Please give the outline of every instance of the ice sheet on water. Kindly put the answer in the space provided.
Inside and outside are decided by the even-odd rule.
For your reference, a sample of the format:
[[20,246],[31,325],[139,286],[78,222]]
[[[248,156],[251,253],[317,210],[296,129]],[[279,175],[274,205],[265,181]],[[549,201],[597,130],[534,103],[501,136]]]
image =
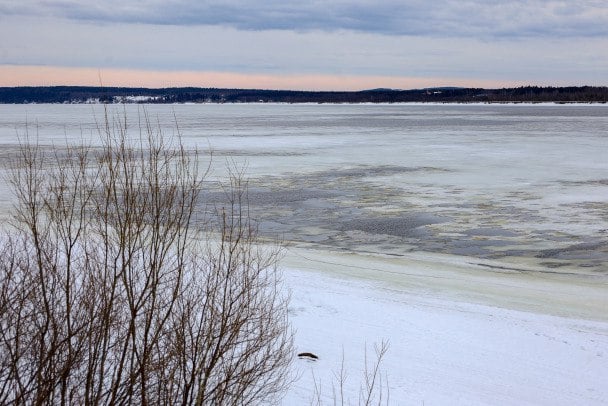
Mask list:
[[[176,134],[176,120],[186,148],[212,149],[216,157],[209,180],[225,180],[225,158],[244,166],[250,179],[252,214],[260,220],[264,233],[302,242],[313,242],[329,248],[402,253],[412,249],[541,263],[549,257],[554,267],[599,272],[608,270],[608,255],[601,245],[608,240],[608,153],[606,145],[608,118],[606,106],[506,105],[147,105],[147,115],[162,126],[168,136]],[[24,122],[36,123],[35,130],[42,144],[49,146],[86,139],[97,142],[96,127],[104,118],[103,106],[42,105],[14,106],[0,106],[0,143],[10,148],[16,144],[15,128],[23,128]],[[135,137],[142,106],[110,107],[110,117],[126,117]],[[412,234],[406,220],[420,214],[443,219],[416,227]],[[583,250],[571,249],[582,243],[593,248]],[[213,184],[207,197],[215,201]]]

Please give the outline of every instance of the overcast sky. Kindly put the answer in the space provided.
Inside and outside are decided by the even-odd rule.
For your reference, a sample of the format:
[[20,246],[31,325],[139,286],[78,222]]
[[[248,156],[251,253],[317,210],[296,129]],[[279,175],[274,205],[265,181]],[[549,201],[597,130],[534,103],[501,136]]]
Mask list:
[[361,89],[378,87],[411,88],[447,85],[493,87],[524,85],[608,85],[608,0],[513,0],[509,1],[487,0],[341,0],[335,1],[275,0],[255,1],[233,0],[215,1],[193,0],[0,0],[0,86],[70,84],[143,86],[181,86],[316,89]]

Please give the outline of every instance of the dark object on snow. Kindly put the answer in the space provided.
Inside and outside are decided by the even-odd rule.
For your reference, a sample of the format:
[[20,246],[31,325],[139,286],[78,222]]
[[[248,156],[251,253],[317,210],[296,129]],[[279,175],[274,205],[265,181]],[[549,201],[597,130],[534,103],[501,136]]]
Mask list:
[[317,360],[318,358],[318,356],[312,353],[308,352],[302,352],[304,353],[299,353],[298,356],[299,358],[303,358],[313,360]]

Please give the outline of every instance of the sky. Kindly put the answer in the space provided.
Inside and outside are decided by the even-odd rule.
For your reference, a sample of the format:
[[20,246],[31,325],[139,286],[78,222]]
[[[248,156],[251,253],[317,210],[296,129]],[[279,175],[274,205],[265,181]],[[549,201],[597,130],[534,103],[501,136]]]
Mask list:
[[0,86],[69,85],[168,87],[184,86],[316,90],[357,90],[379,88],[409,89],[444,86],[482,87],[608,85],[608,0],[596,0],[248,0],[0,0]]

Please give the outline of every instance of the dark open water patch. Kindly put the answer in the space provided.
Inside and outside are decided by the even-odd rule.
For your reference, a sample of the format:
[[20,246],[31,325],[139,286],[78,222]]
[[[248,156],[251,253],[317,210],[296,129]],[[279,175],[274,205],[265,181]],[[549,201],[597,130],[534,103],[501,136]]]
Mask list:
[[540,252],[537,256],[537,258],[547,259],[548,258],[552,259],[569,260],[585,258],[591,260],[599,260],[604,258],[608,253],[608,242],[604,241],[594,241],[592,242],[587,242],[576,244],[561,248],[547,249]]
[[422,228],[428,225],[442,223],[450,220],[447,218],[425,213],[413,213],[397,217],[393,216],[389,217],[365,218],[355,220],[345,221],[340,224],[340,231],[357,230],[372,234],[382,234],[403,237],[421,237],[430,234]]
[[362,165],[355,167],[344,168],[326,171],[320,171],[305,175],[303,180],[307,182],[320,182],[325,183],[329,181],[334,181],[338,179],[345,181],[360,180],[364,178],[389,176],[408,173],[427,172],[449,172],[449,170],[442,168],[426,166],[411,167],[405,166],[385,165],[377,166]]
[[311,154],[307,152],[297,151],[298,152],[290,151],[284,151],[280,150],[274,151],[259,151],[233,150],[223,149],[225,150],[212,150],[212,155],[218,157],[242,157],[240,156],[248,157],[246,156],[255,157],[293,157],[306,156]]
[[[250,187],[243,196],[244,202],[249,204],[254,209],[260,206],[274,206],[278,207],[283,206],[299,205],[307,200],[316,199],[321,199],[326,200],[337,196],[339,192],[335,192],[313,188],[282,188],[272,189],[256,187]],[[221,187],[216,185],[211,188],[201,191],[201,201],[210,204],[222,204],[224,205],[229,203],[230,197],[225,191],[220,191]]]
[[481,228],[470,229],[463,232],[465,235],[470,236],[496,237],[515,237],[518,235],[511,231],[502,228],[492,227],[479,227]]
[[590,179],[592,180],[574,181],[565,181],[565,180],[558,182],[561,184],[565,186],[608,186],[608,179]]

